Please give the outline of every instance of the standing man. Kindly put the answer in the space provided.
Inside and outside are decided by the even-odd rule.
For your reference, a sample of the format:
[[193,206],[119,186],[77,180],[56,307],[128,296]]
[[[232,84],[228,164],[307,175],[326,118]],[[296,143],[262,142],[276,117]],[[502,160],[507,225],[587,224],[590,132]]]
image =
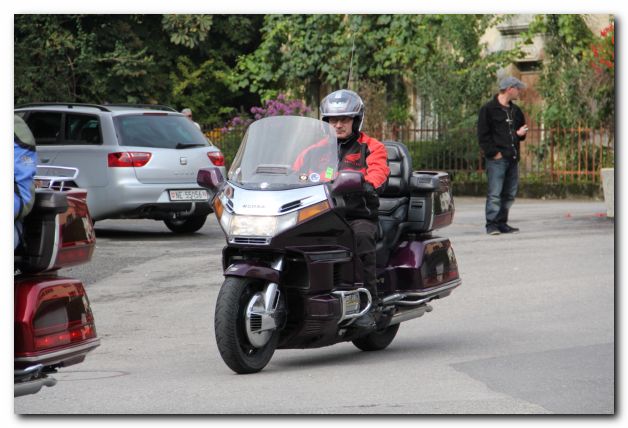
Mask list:
[[355,321],[354,325],[362,327],[375,327],[375,313],[378,303],[375,250],[378,227],[378,215],[379,199],[377,191],[382,189],[386,182],[390,172],[387,162],[387,154],[385,146],[379,141],[361,132],[365,111],[364,103],[358,94],[349,90],[342,89],[331,93],[322,100],[320,108],[321,119],[327,122],[335,129],[338,142],[339,170],[354,170],[362,173],[364,177],[364,187],[362,192],[345,196],[346,210],[345,216],[354,233],[357,253],[363,265],[364,277],[364,285],[369,291],[373,300],[373,305],[370,311]]
[[198,123],[194,121],[192,117],[192,113],[191,109],[187,108],[185,108],[180,112],[185,116],[191,121],[200,129],[201,129],[201,127]]
[[488,188],[486,204],[486,232],[490,235],[498,235],[502,233],[516,233],[520,230],[507,224],[509,211],[515,199],[518,185],[518,164],[520,157],[520,141],[524,140],[528,130],[522,110],[511,101],[519,99],[521,90],[525,89],[525,84],[514,77],[506,77],[500,81],[498,94],[490,101],[480,108],[477,127],[479,143],[486,160],[486,169],[488,181]]

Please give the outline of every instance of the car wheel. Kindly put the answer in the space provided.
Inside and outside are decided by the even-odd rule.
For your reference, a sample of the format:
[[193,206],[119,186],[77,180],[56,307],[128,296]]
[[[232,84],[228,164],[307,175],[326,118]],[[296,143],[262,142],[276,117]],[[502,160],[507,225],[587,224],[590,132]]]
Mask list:
[[176,219],[164,220],[165,225],[172,231],[176,233],[193,233],[199,230],[204,224],[206,220],[207,216],[196,216],[188,217],[180,219]]

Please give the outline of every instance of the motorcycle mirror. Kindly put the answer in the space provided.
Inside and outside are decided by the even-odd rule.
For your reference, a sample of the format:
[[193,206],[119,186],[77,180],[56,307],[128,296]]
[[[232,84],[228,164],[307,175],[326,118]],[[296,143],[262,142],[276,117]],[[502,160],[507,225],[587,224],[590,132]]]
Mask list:
[[341,171],[333,183],[331,189],[333,194],[343,194],[362,191],[363,187],[363,183],[364,179],[362,174],[356,171]]
[[209,168],[203,168],[198,170],[197,177],[197,184],[202,187],[210,190],[217,194],[219,189],[222,185],[224,183],[224,179],[221,172],[219,168],[215,167]]

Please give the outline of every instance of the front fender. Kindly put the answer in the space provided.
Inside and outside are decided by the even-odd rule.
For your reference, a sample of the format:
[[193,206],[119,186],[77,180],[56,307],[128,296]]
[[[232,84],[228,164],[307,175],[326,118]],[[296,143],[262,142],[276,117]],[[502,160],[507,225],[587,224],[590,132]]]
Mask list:
[[265,265],[257,263],[245,262],[232,263],[222,274],[226,277],[239,277],[257,279],[269,282],[279,283],[280,279],[280,272]]

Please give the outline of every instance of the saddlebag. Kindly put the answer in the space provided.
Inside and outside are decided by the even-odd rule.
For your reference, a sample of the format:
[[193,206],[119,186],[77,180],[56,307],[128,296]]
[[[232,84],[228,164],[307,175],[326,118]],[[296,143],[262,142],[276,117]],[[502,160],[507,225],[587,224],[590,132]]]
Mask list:
[[14,364],[16,369],[22,369],[38,364],[55,367],[72,365],[81,362],[88,352],[99,346],[100,340],[97,336],[91,307],[82,282],[76,279],[45,275],[23,276],[16,277],[14,284],[15,301],[14,316]]
[[449,239],[436,237],[425,240],[417,240],[403,241],[391,254],[388,263],[379,275],[385,276],[381,282],[386,285],[385,289],[380,286],[380,291],[386,293],[404,293],[410,301],[404,302],[409,305],[413,300],[418,304],[423,300],[428,301],[434,298],[440,298],[449,295],[453,289],[459,286],[461,282],[456,258]]
[[448,173],[444,172],[430,171],[413,171],[409,179],[410,199],[407,220],[410,224],[409,231],[414,232],[425,232],[445,227],[451,224],[453,220],[454,210],[454,206],[450,179]]
[[95,236],[91,219],[86,202],[86,191],[82,189],[73,189],[60,191],[49,189],[36,189],[35,204],[30,214],[24,219],[23,232],[23,241],[14,256],[15,267],[25,273],[31,273],[55,270],[60,268],[88,262],[91,258],[95,245]]

